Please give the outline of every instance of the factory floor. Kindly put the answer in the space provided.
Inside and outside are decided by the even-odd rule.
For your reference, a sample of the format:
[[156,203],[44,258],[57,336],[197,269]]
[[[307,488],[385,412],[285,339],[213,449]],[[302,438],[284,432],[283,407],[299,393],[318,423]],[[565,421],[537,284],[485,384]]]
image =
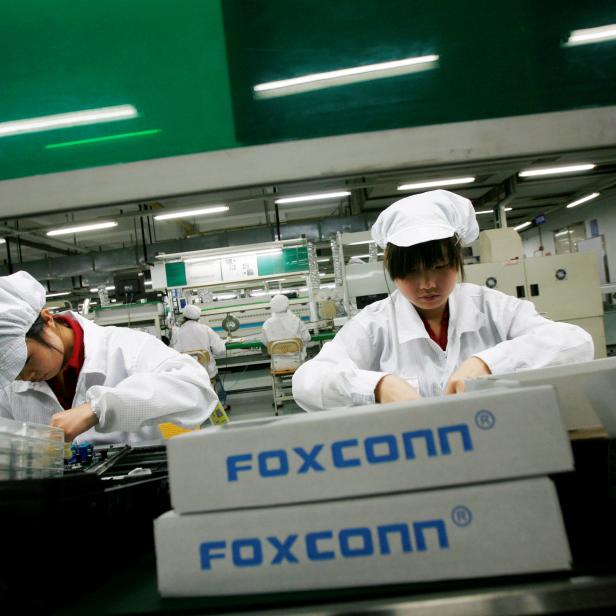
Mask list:
[[[249,366],[242,370],[224,371],[220,372],[227,395],[227,402],[231,405],[230,420],[241,420],[254,419],[274,416],[272,381],[268,366],[260,367]],[[305,412],[292,401],[286,401],[279,411],[279,415],[287,415]]]

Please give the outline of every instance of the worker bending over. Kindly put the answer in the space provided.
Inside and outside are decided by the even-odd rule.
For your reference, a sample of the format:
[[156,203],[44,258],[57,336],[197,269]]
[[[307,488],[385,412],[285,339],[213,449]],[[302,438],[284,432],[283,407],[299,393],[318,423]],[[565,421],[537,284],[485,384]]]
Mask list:
[[124,443],[131,444],[161,439],[157,424],[170,421],[187,428],[194,428],[207,420],[218,401],[201,366],[193,359],[168,348],[152,335],[127,328],[101,327],[70,311],[53,316],[44,306],[46,299],[44,287],[27,273],[22,271],[0,279],[0,416],[63,428],[67,442],[77,438],[94,443]]

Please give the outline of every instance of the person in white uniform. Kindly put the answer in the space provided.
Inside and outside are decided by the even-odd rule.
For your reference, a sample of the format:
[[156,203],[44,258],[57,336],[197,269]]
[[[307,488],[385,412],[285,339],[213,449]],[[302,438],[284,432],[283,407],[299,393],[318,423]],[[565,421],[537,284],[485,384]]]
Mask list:
[[193,358],[179,354],[151,335],[140,331],[115,327],[101,327],[70,311],[52,316],[45,306],[45,288],[27,273],[22,271],[0,279],[0,417],[55,426],[64,429],[66,440],[88,441],[95,444],[110,443],[134,444],[161,440],[158,423],[170,421],[187,428],[197,427],[209,418],[218,401],[203,368]]
[[457,282],[463,275],[462,246],[476,240],[479,231],[473,206],[469,200],[446,190],[437,190],[400,199],[382,212],[372,228],[372,238],[384,251],[384,264],[397,288],[388,298],[371,304],[349,321],[315,358],[302,365],[293,377],[293,395],[299,405],[309,411],[406,400],[464,392],[464,379],[591,360],[594,352],[591,336],[579,327],[565,323],[556,323],[538,314],[533,304],[482,286]]
[[194,305],[188,305],[181,311],[185,321],[179,328],[174,328],[172,334],[171,347],[182,353],[189,351],[204,350],[208,352],[210,358],[206,368],[210,379],[214,381],[216,391],[225,410],[230,410],[225,390],[216,365],[215,356],[220,356],[226,353],[225,343],[212,328],[198,322],[201,315],[200,309]]
[[294,314],[289,309],[289,302],[287,296],[283,294],[278,294],[273,296],[270,302],[271,316],[264,322],[261,337],[263,344],[267,347],[271,342],[293,338],[299,338],[303,343],[301,354],[302,362],[306,356],[306,344],[310,341],[311,337],[306,325]]

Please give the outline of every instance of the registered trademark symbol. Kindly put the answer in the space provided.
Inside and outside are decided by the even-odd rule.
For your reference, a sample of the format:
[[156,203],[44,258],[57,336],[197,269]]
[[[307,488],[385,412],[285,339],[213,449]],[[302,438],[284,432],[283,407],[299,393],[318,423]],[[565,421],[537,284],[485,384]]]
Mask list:
[[465,527],[469,525],[472,521],[472,513],[467,507],[463,506],[457,506],[452,510],[451,519],[455,525],[461,527]]
[[495,423],[495,417],[491,411],[487,410],[479,410],[475,415],[475,422],[478,428],[485,430],[491,429]]

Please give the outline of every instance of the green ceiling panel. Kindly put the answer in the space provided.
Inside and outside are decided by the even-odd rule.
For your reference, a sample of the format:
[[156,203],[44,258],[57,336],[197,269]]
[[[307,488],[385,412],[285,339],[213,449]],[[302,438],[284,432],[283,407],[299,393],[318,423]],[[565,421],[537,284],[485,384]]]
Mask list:
[[[0,138],[0,179],[305,138],[610,105],[616,104],[616,41],[570,48],[561,46],[571,30],[616,23],[615,0],[500,0],[496,3],[485,0],[249,0],[111,0],[104,3],[38,0],[20,2],[0,0],[0,122],[120,104],[134,104],[140,115],[135,119]],[[252,86],[263,82],[431,53],[440,55],[439,65],[432,70],[267,99],[255,99]]]
[[[104,2],[75,2],[71,0],[30,0],[23,2],[0,1],[0,122],[131,103],[138,110],[139,118],[0,138],[0,179],[228,148],[235,146],[222,15],[219,0],[108,0]],[[128,133],[137,133],[129,137],[117,138]],[[67,147],[48,148],[59,143]]]

